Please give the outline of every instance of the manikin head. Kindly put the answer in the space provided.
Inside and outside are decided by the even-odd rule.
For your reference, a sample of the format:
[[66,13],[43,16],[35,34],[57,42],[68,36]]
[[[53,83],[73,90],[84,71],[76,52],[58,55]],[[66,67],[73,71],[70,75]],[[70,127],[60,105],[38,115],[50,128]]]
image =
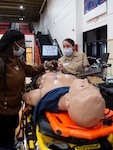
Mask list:
[[104,114],[105,105],[105,101],[102,97],[98,89],[99,88],[97,88],[89,83],[88,83],[87,79],[76,79],[72,84],[70,87],[69,94],[66,104],[67,105],[68,113],[71,119],[75,122],[80,126],[87,128],[90,128],[96,126],[99,122]]

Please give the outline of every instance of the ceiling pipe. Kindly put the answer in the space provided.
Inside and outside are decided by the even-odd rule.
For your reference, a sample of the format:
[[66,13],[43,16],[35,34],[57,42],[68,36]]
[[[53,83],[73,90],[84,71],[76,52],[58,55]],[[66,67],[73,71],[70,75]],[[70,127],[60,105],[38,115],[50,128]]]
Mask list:
[[40,9],[39,14],[41,14],[43,9],[45,5],[47,0],[44,0]]

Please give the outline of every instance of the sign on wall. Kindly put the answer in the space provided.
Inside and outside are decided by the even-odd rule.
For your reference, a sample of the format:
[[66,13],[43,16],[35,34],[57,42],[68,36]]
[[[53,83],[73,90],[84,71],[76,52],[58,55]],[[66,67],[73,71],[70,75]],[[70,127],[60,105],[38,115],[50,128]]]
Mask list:
[[108,0],[84,0],[84,14],[88,13],[90,11],[99,6]]

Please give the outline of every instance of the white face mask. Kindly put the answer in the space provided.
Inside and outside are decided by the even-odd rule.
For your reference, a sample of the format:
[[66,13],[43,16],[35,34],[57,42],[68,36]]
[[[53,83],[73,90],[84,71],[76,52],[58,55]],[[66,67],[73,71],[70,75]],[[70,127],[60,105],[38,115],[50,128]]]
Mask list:
[[25,49],[17,44],[17,42],[14,43],[20,48],[17,50],[13,50],[13,55],[18,57],[22,55],[25,51]]
[[73,51],[73,50],[72,46],[71,48],[67,48],[63,49],[63,51],[64,55],[68,57],[72,55]]

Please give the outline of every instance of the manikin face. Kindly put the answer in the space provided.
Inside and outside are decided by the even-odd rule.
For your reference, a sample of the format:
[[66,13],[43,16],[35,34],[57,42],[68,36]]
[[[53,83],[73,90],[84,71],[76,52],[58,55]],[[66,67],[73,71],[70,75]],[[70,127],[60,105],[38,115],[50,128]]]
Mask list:
[[69,98],[67,102],[67,105],[68,113],[72,120],[76,122],[79,125],[83,127],[87,127],[88,128],[93,127],[97,125],[101,119],[104,113],[105,106],[105,102],[100,93],[98,89],[94,86],[88,83],[87,79],[76,79],[70,87],[69,94]]

